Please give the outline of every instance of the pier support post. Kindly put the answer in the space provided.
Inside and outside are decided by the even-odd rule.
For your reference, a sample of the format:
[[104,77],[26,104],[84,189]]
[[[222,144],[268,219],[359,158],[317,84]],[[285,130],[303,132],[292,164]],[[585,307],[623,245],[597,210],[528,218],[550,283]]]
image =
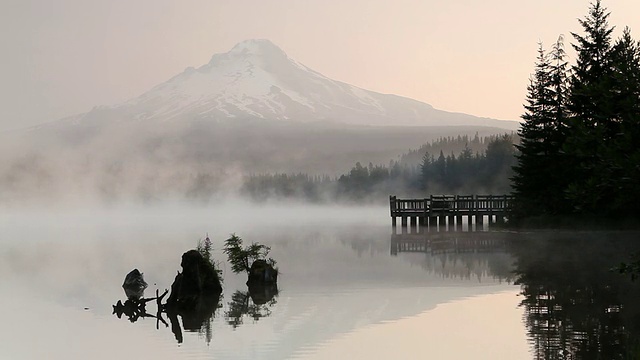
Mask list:
[[456,220],[456,216],[452,215],[450,215],[448,220],[449,224],[449,230],[452,231],[457,231],[458,227],[458,223],[454,220]]
[[404,228],[408,227],[407,226],[407,218],[406,216],[402,216],[401,219],[401,226]]
[[490,195],[488,197],[488,224],[491,225],[495,223],[494,221],[493,214],[494,205],[493,197],[494,196]]

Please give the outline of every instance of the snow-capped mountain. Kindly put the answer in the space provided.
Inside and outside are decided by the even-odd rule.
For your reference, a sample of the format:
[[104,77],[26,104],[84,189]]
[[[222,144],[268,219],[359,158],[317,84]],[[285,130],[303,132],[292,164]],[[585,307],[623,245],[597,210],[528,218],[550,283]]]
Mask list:
[[88,113],[68,119],[73,121],[94,120],[155,120],[159,121],[205,119],[223,120],[245,119],[283,120],[303,123],[308,122],[329,122],[356,125],[412,125],[416,126],[433,125],[445,126],[464,125],[487,126],[515,129],[519,123],[511,121],[502,121],[437,110],[428,104],[407,98],[368,91],[345,83],[330,79],[288,57],[286,53],[268,40],[249,40],[237,44],[228,53],[214,55],[208,63],[198,68],[188,68],[180,74],[137,97],[119,105],[96,108]]

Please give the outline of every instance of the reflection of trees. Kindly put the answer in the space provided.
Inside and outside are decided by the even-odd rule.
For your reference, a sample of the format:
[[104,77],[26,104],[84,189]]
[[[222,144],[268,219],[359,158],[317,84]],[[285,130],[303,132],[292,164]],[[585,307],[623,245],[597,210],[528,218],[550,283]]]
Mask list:
[[514,234],[497,232],[460,232],[452,231],[446,232],[407,234],[392,234],[391,239],[391,254],[396,255],[400,253],[424,253],[425,257],[420,263],[421,267],[427,271],[440,275],[444,278],[451,278],[468,279],[477,278],[479,282],[484,278],[490,278],[510,281],[512,277],[513,265],[513,258],[506,250],[506,244]]
[[[180,309],[172,314],[170,311],[166,311],[169,318],[179,315],[182,319],[182,324],[184,331],[191,332],[196,332],[205,339],[206,343],[209,344],[212,339],[212,322],[215,317],[217,309],[222,306],[220,293],[213,295],[202,295],[197,298],[195,307],[191,309]],[[182,342],[182,334],[177,333],[180,329],[174,329],[173,322],[172,320],[172,329],[176,338],[180,342]]]
[[521,292],[524,297],[522,304],[525,308],[525,320],[533,350],[537,359],[610,359],[639,358],[638,346],[640,338],[640,307],[638,303],[640,296],[640,284],[609,270],[628,255],[632,247],[640,248],[640,244],[634,244],[638,239],[601,233],[597,235],[560,235],[530,236],[511,243],[511,250],[517,259],[516,266],[517,283],[521,285]]
[[261,286],[250,286],[248,291],[236,291],[232,296],[231,302],[228,303],[228,311],[224,312],[227,323],[235,328],[243,324],[245,315],[257,321],[262,318],[270,316],[272,312],[271,309],[277,302],[278,289],[275,285]]
[[498,253],[467,253],[425,254],[424,260],[419,265],[428,272],[436,274],[443,278],[454,279],[476,279],[480,282],[484,279],[495,279],[508,282],[512,281],[512,267],[513,259],[509,254],[497,252]]

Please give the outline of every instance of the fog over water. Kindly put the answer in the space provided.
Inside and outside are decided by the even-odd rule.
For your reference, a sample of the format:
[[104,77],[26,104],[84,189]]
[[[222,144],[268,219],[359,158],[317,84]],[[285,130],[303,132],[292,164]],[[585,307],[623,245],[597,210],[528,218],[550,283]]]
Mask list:
[[[54,211],[39,209],[0,210],[0,238],[4,239],[0,252],[1,296],[8,299],[0,315],[13,326],[0,331],[0,336],[11,341],[0,350],[0,355],[15,359],[45,356],[49,358],[105,358],[153,355],[157,358],[208,357],[235,358],[295,358],[319,355],[320,349],[329,349],[326,342],[370,325],[392,322],[438,308],[439,304],[476,295],[516,291],[510,281],[492,273],[483,257],[457,261],[417,254],[391,255],[388,207],[307,206],[298,204],[259,205],[230,200],[213,206],[194,207],[178,204],[150,207],[135,205],[96,209],[88,207]],[[141,319],[132,324],[111,314],[111,305],[125,296],[121,286],[125,274],[134,268],[141,269],[149,285],[146,296],[169,287],[180,265],[180,255],[196,245],[207,233],[213,241],[215,259],[220,261],[224,279],[222,305],[211,322],[211,341],[202,333],[186,333],[184,343],[178,347],[170,331],[162,325],[156,331],[154,319]],[[269,245],[282,272],[275,304],[269,308],[270,315],[257,321],[247,317],[235,330],[226,322],[232,294],[246,289],[243,277],[232,273],[221,252],[222,241],[234,232],[245,239]],[[31,346],[30,328],[42,335],[37,347]],[[508,266],[513,261],[504,253],[502,261]]]
[[[105,207],[86,206],[52,209],[36,207],[0,208],[0,295],[4,300],[0,315],[9,326],[0,329],[0,358],[22,359],[45,358],[57,359],[154,357],[160,359],[193,358],[260,359],[401,358],[468,358],[551,359],[568,352],[582,359],[598,353],[613,358],[634,348],[640,334],[634,321],[638,312],[636,283],[610,269],[639,250],[636,232],[517,232],[499,231],[459,232],[439,228],[417,233],[391,230],[388,206],[311,206],[298,203],[256,204],[236,199],[205,205],[166,202],[152,206],[118,204]],[[112,315],[112,305],[126,297],[121,286],[126,273],[138,267],[148,284],[146,298],[169,287],[180,268],[180,256],[208,234],[213,242],[213,255],[223,273],[223,293],[211,316],[202,320],[202,326],[187,329],[187,318],[179,319],[184,329],[180,338],[151,316],[132,321]],[[268,303],[253,303],[242,275],[233,274],[220,248],[230,233],[270,246],[279,268],[278,292]],[[150,315],[157,313],[154,301],[146,307]]]

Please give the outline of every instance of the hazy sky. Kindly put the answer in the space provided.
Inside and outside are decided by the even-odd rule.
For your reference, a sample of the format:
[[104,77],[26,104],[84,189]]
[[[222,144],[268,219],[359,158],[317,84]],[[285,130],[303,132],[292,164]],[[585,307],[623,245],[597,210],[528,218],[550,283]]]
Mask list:
[[[0,70],[0,130],[19,128],[90,110],[93,106],[114,104],[137,96],[191,66],[202,66],[214,53],[227,52],[235,43],[252,38],[268,38],[293,58],[328,77],[378,92],[398,94],[426,102],[440,109],[502,119],[516,119],[520,116],[528,78],[532,71],[538,40],[550,45],[562,33],[571,41],[570,32],[582,31],[577,20],[586,14],[589,2],[585,0],[549,0],[527,1],[499,0],[298,0],[103,0],[0,0],[0,44],[2,55]],[[616,37],[628,24],[635,39],[640,39],[640,0],[604,0],[603,4],[611,11],[610,23],[616,26]]]

